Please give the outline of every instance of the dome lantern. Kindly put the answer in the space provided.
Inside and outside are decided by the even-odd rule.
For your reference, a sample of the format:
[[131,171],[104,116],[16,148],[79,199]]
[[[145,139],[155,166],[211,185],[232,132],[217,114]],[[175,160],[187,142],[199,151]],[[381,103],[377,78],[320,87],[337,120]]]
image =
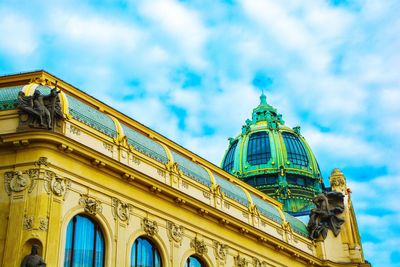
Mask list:
[[260,97],[260,103],[257,107],[253,109],[251,120],[247,119],[245,123],[242,127],[242,132],[235,138],[230,138],[229,146],[222,161],[222,168],[226,171],[238,177],[242,180],[283,203],[285,211],[297,215],[307,214],[312,207],[312,198],[322,191],[322,180],[319,168],[316,160],[304,137],[300,133],[300,127],[289,128],[285,125],[281,114],[279,114],[275,108],[268,104],[266,96],[262,93]]

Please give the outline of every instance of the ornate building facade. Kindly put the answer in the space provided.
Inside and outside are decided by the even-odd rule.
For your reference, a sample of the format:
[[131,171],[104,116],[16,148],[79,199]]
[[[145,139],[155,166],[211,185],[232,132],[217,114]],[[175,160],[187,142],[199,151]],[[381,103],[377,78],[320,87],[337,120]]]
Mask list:
[[[28,266],[25,262],[43,260],[49,266],[200,266],[256,266],[294,267],[299,266],[370,266],[364,259],[354,211],[344,175],[337,168],[331,173],[329,191],[323,188],[316,160],[298,130],[284,127],[281,116],[261,98],[261,105],[254,110],[252,120],[246,123],[241,134],[231,142],[223,162],[222,169],[45,71],[37,71],[0,77],[0,176],[4,185],[0,192],[0,266]],[[257,151],[257,142],[268,142],[273,149],[257,155],[248,151]],[[310,212],[310,221],[307,225],[292,215],[304,211]],[[297,159],[289,158],[290,150],[288,142],[303,151]],[[239,154],[232,152],[235,142],[240,145]],[[263,184],[257,182],[262,176]]]

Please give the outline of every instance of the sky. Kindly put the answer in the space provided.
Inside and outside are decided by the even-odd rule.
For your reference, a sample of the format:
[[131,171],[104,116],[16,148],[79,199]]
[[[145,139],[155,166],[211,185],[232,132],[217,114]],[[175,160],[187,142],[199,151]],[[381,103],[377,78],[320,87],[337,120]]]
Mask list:
[[260,94],[264,89],[268,103],[277,108],[288,126],[301,126],[302,135],[306,138],[318,160],[326,182],[333,168],[340,168],[346,176],[348,185],[351,189],[366,258],[376,266],[400,266],[400,205],[396,197],[400,195],[400,139],[396,137],[400,131],[400,1],[396,0],[220,0],[175,0],[89,1],[81,0],[35,1],[1,0],[0,5],[0,75],[42,69],[55,75],[218,165],[228,145],[228,137],[235,137],[259,101]]

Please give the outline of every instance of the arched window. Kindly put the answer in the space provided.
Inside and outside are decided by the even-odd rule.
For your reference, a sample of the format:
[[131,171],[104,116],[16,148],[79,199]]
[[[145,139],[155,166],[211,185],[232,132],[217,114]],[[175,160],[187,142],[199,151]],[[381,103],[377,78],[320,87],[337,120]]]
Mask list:
[[222,169],[228,172],[229,172],[233,169],[234,163],[234,159],[235,151],[238,143],[237,139],[230,147],[226,155],[224,160]]
[[296,165],[307,166],[308,166],[309,162],[307,155],[302,143],[301,142],[298,137],[292,134],[287,132],[283,132],[282,135],[286,147],[287,153],[287,157],[290,162]]
[[140,237],[135,240],[135,241],[132,247],[131,252],[131,267],[160,267],[162,266],[159,252],[154,244],[148,239],[144,237]]
[[197,257],[192,255],[188,258],[184,267],[206,267],[205,263],[203,263],[203,261]]
[[67,229],[64,265],[66,267],[104,267],[104,262],[105,248],[103,235],[99,226],[95,221],[88,217],[83,215],[76,215],[69,223]]
[[252,134],[249,139],[247,154],[247,160],[251,166],[252,165],[267,164],[268,162],[271,158],[271,151],[269,137],[268,133],[265,131],[261,131]]

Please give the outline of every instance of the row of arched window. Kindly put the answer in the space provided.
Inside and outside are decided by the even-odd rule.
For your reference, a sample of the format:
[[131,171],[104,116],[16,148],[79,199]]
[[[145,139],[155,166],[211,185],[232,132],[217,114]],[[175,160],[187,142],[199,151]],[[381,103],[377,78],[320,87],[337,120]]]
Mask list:
[[[87,216],[80,214],[74,217],[69,223],[67,229],[64,263],[64,267],[104,267],[105,263],[105,246],[104,237],[99,225],[94,220]],[[141,236],[136,239],[131,248],[130,267],[162,267],[163,265],[158,248],[150,239],[145,236]],[[206,265],[199,257],[192,255],[187,259],[184,267],[206,267]]]

